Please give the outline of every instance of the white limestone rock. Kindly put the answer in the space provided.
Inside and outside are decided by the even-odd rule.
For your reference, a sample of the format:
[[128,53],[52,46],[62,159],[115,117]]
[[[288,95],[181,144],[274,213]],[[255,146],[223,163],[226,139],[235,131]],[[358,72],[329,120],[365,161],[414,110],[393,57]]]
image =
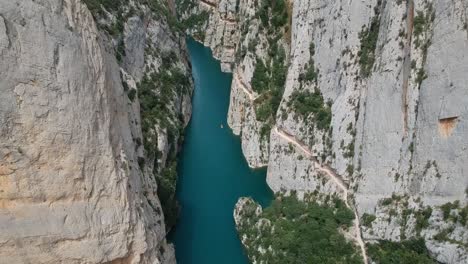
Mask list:
[[[292,4],[291,41],[284,46],[288,49],[289,66],[283,99],[278,111],[275,124],[306,146],[321,161],[334,169],[349,185],[349,189],[359,216],[365,213],[375,214],[377,218],[370,228],[364,227],[363,238],[369,241],[384,239],[398,241],[415,235],[415,213],[429,205],[435,212],[429,219],[429,226],[421,231],[432,256],[444,263],[465,263],[468,256],[466,247],[455,245],[466,243],[467,227],[457,226],[450,235],[455,242],[434,240],[433,236],[441,231],[444,221],[437,218],[438,207],[448,202],[460,201],[460,207],[466,206],[468,185],[467,118],[467,74],[468,56],[467,5],[462,1],[434,1],[430,0],[406,1],[347,1],[293,0]],[[331,181],[323,185],[311,163],[304,160],[300,149],[292,147],[272,131],[269,144],[260,143],[258,139],[261,127],[255,122],[254,106],[237,78],[233,78],[228,122],[235,134],[241,135],[243,152],[250,164],[268,163],[268,183],[274,191],[296,191],[303,193],[318,191],[328,194],[338,191]],[[216,57],[220,59],[225,69],[234,72],[234,77],[240,76],[248,89],[255,65],[255,55],[265,59],[264,40],[267,36],[258,31],[255,14],[258,9],[251,1],[240,1],[235,13],[228,1],[213,1],[209,7],[201,2],[191,12],[198,12],[203,8],[211,14],[206,26],[205,45],[212,48]],[[288,105],[291,93],[300,89],[312,91],[318,88],[326,101],[332,101],[331,131],[319,131],[309,120],[297,116]],[[378,10],[380,23],[375,52],[375,62],[368,77],[361,75],[359,61],[361,48],[360,33],[371,24]],[[311,61],[310,46],[312,42],[315,46],[314,65],[319,72],[316,84],[300,84],[299,76]],[[381,205],[381,200],[388,199],[394,195],[407,197],[409,204],[395,204],[396,215],[392,217],[393,212]],[[248,45],[253,38],[259,41],[253,53],[248,51],[232,61],[229,47],[235,47],[238,52]],[[238,23],[233,37],[226,37],[224,17],[235,18]],[[427,18],[422,32],[414,33],[414,18],[423,14]],[[268,146],[269,152],[258,151],[258,146]],[[403,211],[409,207],[413,212],[404,218]],[[248,19],[249,27],[243,26]]]
[[[157,185],[148,168],[140,169],[137,158],[143,156],[143,150],[135,140],[142,137],[138,101],[132,103],[124,90],[123,83],[133,90],[143,73],[144,51],[147,31],[138,17],[130,18],[125,27],[126,56],[121,69],[117,63],[109,36],[99,30],[88,8],[79,0],[16,1],[0,0],[0,146],[0,263],[175,263],[174,248],[166,242],[163,213],[156,193]],[[189,117],[190,105],[184,94],[182,114]]]

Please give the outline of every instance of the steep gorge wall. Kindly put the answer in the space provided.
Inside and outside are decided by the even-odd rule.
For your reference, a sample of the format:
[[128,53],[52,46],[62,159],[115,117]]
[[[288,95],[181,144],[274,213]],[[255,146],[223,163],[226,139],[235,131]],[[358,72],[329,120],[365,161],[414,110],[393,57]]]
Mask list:
[[[260,58],[265,62],[270,58],[270,31],[261,27],[261,12],[265,1],[190,1],[181,12],[184,19],[207,11],[208,15],[188,31],[214,51],[214,55],[221,61],[224,70],[233,72],[229,124],[235,133],[241,135],[243,152],[252,168],[268,165],[267,183],[275,192],[295,190],[300,195],[316,191],[327,194],[341,193],[335,183],[327,179],[316,165],[307,158],[308,151],[323,165],[328,166],[348,186],[351,200],[360,218],[376,217],[373,221],[360,227],[365,241],[386,240],[398,241],[414,237],[423,237],[433,257],[444,263],[463,263],[467,261],[468,229],[466,225],[468,178],[466,174],[467,168],[467,84],[466,65],[468,57],[467,5],[465,1],[320,1],[300,0],[290,1],[289,22],[284,28],[285,35],[278,41],[286,50],[287,73],[281,102],[275,114],[275,120],[267,126],[258,117],[263,100],[252,81]],[[307,102],[321,102],[323,107],[307,109]],[[270,128],[269,138],[262,136],[264,127]],[[285,139],[285,135],[294,139],[296,145]]]
[[[138,1],[111,3],[119,12],[94,5],[98,1],[86,1],[88,6],[79,0],[14,1],[0,0],[0,159],[0,263],[175,263],[174,248],[166,242],[166,228],[158,193],[158,179],[173,158],[168,154],[177,150],[178,134],[169,136],[168,126],[159,121],[151,123],[145,111],[140,117],[140,106],[148,106],[141,99],[150,100],[141,93],[142,81],[148,73],[160,72],[157,68],[163,64],[164,51],[175,50],[171,63],[190,80],[183,38],[172,30],[166,19]],[[191,85],[189,80],[185,89],[162,85],[152,86],[151,93],[160,94],[164,88],[169,89],[170,95],[165,103],[168,107],[163,117],[183,128],[190,118],[190,105]],[[158,148],[158,158],[149,154],[149,148]],[[150,127],[142,132],[144,122]],[[173,115],[179,118],[171,121]]]

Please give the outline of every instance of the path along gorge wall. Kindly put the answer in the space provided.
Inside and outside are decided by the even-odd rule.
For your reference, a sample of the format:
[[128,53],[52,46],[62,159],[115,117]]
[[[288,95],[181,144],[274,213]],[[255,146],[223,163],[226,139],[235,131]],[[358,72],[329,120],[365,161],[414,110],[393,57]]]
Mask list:
[[[179,13],[187,21],[196,21],[188,31],[197,39],[212,49],[215,57],[221,61],[222,69],[233,73],[233,77],[228,122],[233,131],[241,137],[243,153],[252,168],[268,166],[267,184],[276,192],[296,191],[300,195],[316,191],[326,194],[340,193],[338,186],[323,176],[317,166],[307,158],[309,152],[323,165],[330,167],[343,181],[349,189],[349,195],[359,217],[372,215],[376,219],[366,226],[361,226],[363,239],[367,242],[378,240],[399,241],[417,236],[424,238],[432,256],[442,263],[464,263],[468,261],[468,230],[466,224],[468,185],[468,118],[468,77],[466,73],[468,60],[468,6],[466,1],[433,1],[427,0],[387,1],[383,0],[347,1],[292,0],[285,2],[287,22],[281,23],[284,14],[268,1],[240,0],[188,0],[179,5]],[[274,81],[282,73],[286,74],[283,85],[278,89]],[[281,136],[278,130],[294,139],[295,145]],[[267,107],[272,108],[272,118],[264,118]],[[282,48],[285,52],[282,64],[277,62]],[[280,104],[275,103],[278,92]]]

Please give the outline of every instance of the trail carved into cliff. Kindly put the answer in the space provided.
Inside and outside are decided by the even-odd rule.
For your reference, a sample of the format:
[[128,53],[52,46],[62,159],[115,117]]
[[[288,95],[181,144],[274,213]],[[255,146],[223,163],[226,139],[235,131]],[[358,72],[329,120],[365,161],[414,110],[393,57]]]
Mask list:
[[234,76],[235,81],[239,84],[242,90],[247,94],[249,98],[252,102],[256,100],[259,96],[254,93],[251,88],[248,87],[239,75],[238,73],[235,73]]
[[368,260],[364,242],[361,235],[360,221],[357,213],[356,209],[349,204],[348,195],[348,186],[340,175],[337,174],[332,168],[325,164],[321,164],[307,147],[293,136],[289,134],[280,128],[275,125],[274,131],[277,135],[294,145],[303,151],[310,160],[314,163],[314,167],[327,176],[343,191],[343,199],[346,205],[349,209],[353,210],[355,217],[354,225],[356,233],[355,239],[360,248],[365,264],[368,264]]
[[233,19],[220,17],[220,20],[224,22],[226,24],[237,24],[237,20]]
[[208,1],[204,0],[200,0],[200,3],[210,8],[216,9],[217,7],[216,3],[215,3]]

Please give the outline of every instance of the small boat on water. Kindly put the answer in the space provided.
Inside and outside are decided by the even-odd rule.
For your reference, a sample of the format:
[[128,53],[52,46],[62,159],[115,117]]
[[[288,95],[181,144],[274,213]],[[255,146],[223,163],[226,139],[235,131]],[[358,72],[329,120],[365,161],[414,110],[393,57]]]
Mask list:
[[220,128],[224,128],[222,124],[221,123]]

